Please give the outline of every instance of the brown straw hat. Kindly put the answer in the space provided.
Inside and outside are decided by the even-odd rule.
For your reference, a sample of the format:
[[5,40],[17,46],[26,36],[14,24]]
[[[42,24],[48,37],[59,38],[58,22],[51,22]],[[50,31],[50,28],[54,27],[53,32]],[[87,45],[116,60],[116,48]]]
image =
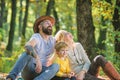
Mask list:
[[53,17],[49,16],[42,16],[38,18],[37,18],[34,24],[33,29],[34,33],[38,33],[39,31],[38,26],[42,21],[46,20],[50,20],[53,26],[55,23],[55,19]]

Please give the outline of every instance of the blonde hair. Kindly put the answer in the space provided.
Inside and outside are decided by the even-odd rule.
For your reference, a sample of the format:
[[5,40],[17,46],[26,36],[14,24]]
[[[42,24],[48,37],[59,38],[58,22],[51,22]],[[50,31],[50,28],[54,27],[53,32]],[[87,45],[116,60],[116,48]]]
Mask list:
[[69,33],[67,31],[63,30],[59,30],[56,34],[55,36],[56,42],[64,42],[66,35],[65,37],[66,33]]
[[64,42],[59,42],[57,43],[56,43],[55,47],[56,51],[59,51],[63,48],[67,48],[69,46]]

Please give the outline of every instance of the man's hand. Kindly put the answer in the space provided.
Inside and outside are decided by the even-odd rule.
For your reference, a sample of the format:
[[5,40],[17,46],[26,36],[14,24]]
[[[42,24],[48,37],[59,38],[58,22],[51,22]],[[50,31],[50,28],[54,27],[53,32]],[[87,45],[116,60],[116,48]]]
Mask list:
[[46,67],[50,67],[48,66],[52,65],[53,62],[49,59],[48,60],[46,64]]
[[41,64],[39,56],[37,56],[36,59],[36,64],[35,71],[36,73],[40,73],[42,69],[42,64]]

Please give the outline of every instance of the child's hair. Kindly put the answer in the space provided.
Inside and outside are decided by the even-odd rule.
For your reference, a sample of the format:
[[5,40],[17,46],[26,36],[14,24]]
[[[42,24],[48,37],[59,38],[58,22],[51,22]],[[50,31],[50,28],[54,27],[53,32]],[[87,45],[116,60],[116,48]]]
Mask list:
[[55,47],[56,51],[59,51],[63,48],[65,48],[69,46],[64,42],[59,42],[57,43],[56,43]]

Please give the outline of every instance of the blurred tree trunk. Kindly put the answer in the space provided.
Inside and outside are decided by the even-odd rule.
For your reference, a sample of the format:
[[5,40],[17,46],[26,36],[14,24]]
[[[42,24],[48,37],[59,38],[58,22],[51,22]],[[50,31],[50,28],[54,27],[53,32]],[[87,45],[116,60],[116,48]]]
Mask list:
[[[98,41],[98,45],[97,45],[100,50],[106,50],[106,46],[104,42],[106,39],[106,35],[107,29],[105,28],[100,28],[100,31]],[[104,18],[105,17],[101,16],[101,22],[102,26],[106,26],[106,21],[108,20],[104,20]],[[104,55],[105,54],[101,52],[100,54]]]
[[0,28],[4,27],[3,26],[3,18],[4,20],[3,16],[5,9],[5,0],[0,0],[1,1],[0,4],[1,7],[0,12]]
[[107,2],[111,4],[112,6],[112,4],[111,0],[104,0]]
[[55,9],[54,4],[55,6],[55,1],[53,0],[49,0],[47,7],[46,14],[46,15],[50,15],[52,10],[53,10],[53,14],[55,18],[55,22],[56,20],[55,25],[56,30],[54,34],[59,30],[59,22],[57,12]]
[[12,13],[11,18],[10,28],[9,35],[8,44],[6,50],[11,51],[12,51],[13,47],[12,45],[13,45],[14,36],[15,26],[16,12],[16,0],[12,0],[12,11],[11,9]]
[[56,21],[55,25],[55,29],[56,29],[54,34],[56,34],[60,28],[59,20],[57,12],[54,6],[53,11],[53,13]]
[[24,46],[25,44],[25,36],[27,24],[28,14],[29,2],[29,0],[26,0],[26,7],[25,11],[26,9],[24,19],[23,21],[22,34],[21,46]]
[[18,32],[19,30],[18,34],[19,32],[19,37],[21,37],[22,25],[22,1],[24,0],[20,0],[20,5],[19,18],[19,27],[18,30],[19,28]]
[[0,12],[0,27],[3,27],[3,23],[7,23],[7,17],[8,11],[5,5],[6,4],[5,0],[0,0],[1,1],[0,6],[1,7]]
[[76,0],[76,5],[77,3],[76,7],[77,19],[77,27],[78,33],[77,31],[78,40],[83,46],[87,53],[87,54],[91,60],[92,60],[94,56],[96,56],[95,50],[94,49],[96,44],[95,41],[94,32],[94,28],[92,16],[91,12],[92,4],[90,0]]
[[[36,15],[35,18],[41,17],[40,16],[40,10],[42,6],[40,4],[40,0],[34,0],[36,1],[35,6],[36,4],[35,15]],[[39,10],[38,11],[38,9],[39,9]]]
[[[98,39],[98,45],[97,45],[100,50],[106,50],[106,46],[104,42],[106,39],[106,35],[107,29],[105,28],[100,28],[100,32],[99,35],[100,35]],[[102,26],[106,26],[106,21],[108,20],[104,20],[104,16],[101,15],[101,22]],[[112,5],[112,4],[111,0],[105,0],[106,2]],[[105,54],[101,52],[100,54],[104,55]]]
[[116,33],[115,40],[115,52],[120,52],[120,35],[119,35],[120,31],[120,13],[119,15],[120,11],[119,12],[120,4],[120,0],[116,0],[116,5],[114,11],[113,20],[112,24],[113,22],[114,30],[117,32],[119,32],[117,35]]
[[51,13],[52,8],[53,10],[54,4],[54,0],[49,0],[47,7],[46,14],[46,15],[50,15]]

